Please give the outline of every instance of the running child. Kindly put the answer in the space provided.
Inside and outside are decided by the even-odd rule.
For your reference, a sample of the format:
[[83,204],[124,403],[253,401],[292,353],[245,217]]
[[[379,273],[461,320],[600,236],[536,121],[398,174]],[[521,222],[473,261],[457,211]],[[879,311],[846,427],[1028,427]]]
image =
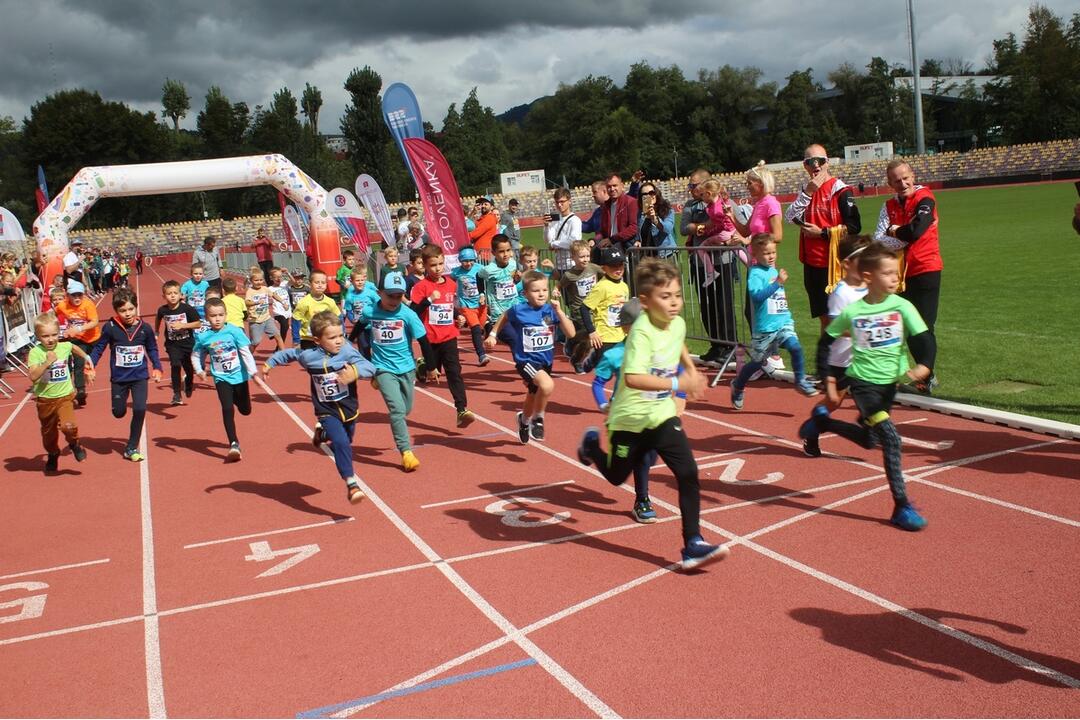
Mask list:
[[348,248],[342,251],[342,263],[336,271],[335,279],[340,289],[338,294],[342,302],[347,289],[350,285],[350,279],[352,271],[357,267],[357,256],[355,250]]
[[[491,242],[492,260],[479,271],[478,278],[483,284],[483,291],[486,296],[486,304],[488,311],[488,317],[485,332],[489,331],[500,318],[506,310],[517,302],[516,282],[520,279],[517,263],[513,259],[512,241],[505,235],[496,233]],[[484,347],[490,347],[486,342]]]
[[[522,275],[529,271],[538,271],[545,275],[549,281],[554,271],[554,264],[550,259],[545,259],[541,265],[539,258],[539,252],[536,247],[527,245],[522,247],[519,251],[519,273]],[[516,284],[517,297],[516,304],[527,302],[525,294],[523,281],[519,280]]]
[[[848,390],[867,426],[861,433],[873,436],[882,448],[885,471],[895,506],[889,522],[905,530],[918,531],[928,524],[909,502],[901,463],[901,438],[890,416],[898,382],[923,382],[932,375],[937,344],[912,302],[895,295],[899,285],[899,262],[895,252],[878,243],[873,243],[859,255],[859,270],[867,286],[867,293],[863,298],[848,305],[830,322],[822,336],[817,349],[818,367],[828,368],[829,351],[836,338],[846,334],[852,338],[852,361],[845,374],[848,379]],[[830,368],[826,383],[826,392],[831,404],[839,404],[838,379]],[[917,365],[910,369],[907,352],[909,347]]]
[[560,325],[566,334],[572,333],[573,325],[558,303],[549,303],[548,279],[543,273],[534,270],[525,272],[523,279],[527,301],[512,306],[500,317],[485,343],[488,348],[493,348],[500,331],[510,344],[516,369],[523,379],[528,392],[522,411],[516,414],[520,442],[528,443],[530,439],[541,441],[545,439],[544,413],[554,387],[551,375],[554,353],[555,326]]
[[87,400],[84,358],[88,357],[101,334],[98,311],[94,303],[86,299],[84,284],[76,280],[69,280],[67,296],[55,305],[55,311],[59,324],[63,329],[61,335],[83,352],[73,354],[73,379],[75,390],[75,406],[79,408],[85,407]]
[[576,371],[580,368],[584,373],[592,368],[608,350],[623,341],[623,333],[618,324],[619,313],[623,304],[630,296],[629,287],[625,281],[625,255],[618,247],[610,246],[599,249],[598,260],[604,275],[596,282],[583,301],[579,313],[584,329],[571,342],[573,348],[571,359]]
[[335,300],[326,294],[327,282],[327,274],[320,270],[313,270],[310,274],[310,292],[294,305],[293,316],[293,324],[294,338],[298,337],[300,341],[300,347],[304,349],[313,349],[316,345],[310,334],[310,320],[316,313],[326,310],[340,315],[340,310]]
[[457,428],[465,428],[475,420],[475,416],[468,408],[465,384],[462,377],[458,346],[459,329],[464,323],[464,318],[455,318],[455,309],[457,297],[457,284],[453,279],[444,275],[445,257],[439,245],[429,244],[422,247],[422,256],[425,266],[425,277],[414,286],[411,292],[412,309],[423,321],[431,352],[432,364],[425,363],[426,382],[438,382],[440,371],[445,373],[457,414]]
[[583,435],[578,452],[579,460],[585,465],[595,465],[611,485],[621,485],[651,450],[656,450],[677,480],[684,544],[681,555],[681,568],[686,571],[725,557],[729,551],[726,546],[709,544],[699,535],[700,490],[697,464],[679,418],[675,395],[681,388],[692,399],[703,398],[705,382],[694,366],[685,345],[685,323],[680,314],[684,302],[677,267],[656,258],[645,258],[638,267],[635,276],[638,298],[645,312],[635,321],[627,338],[622,369],[609,409],[607,423],[609,451],[601,449],[599,428],[588,428]]
[[477,258],[475,250],[471,246],[461,249],[458,255],[459,265],[452,270],[451,275],[458,287],[456,310],[459,316],[464,318],[465,324],[468,328],[480,367],[486,366],[490,361],[484,349],[484,330],[487,323],[487,309],[486,298],[482,288],[483,283],[478,276],[480,269],[476,262]]
[[414,311],[403,304],[406,288],[405,278],[399,273],[389,273],[382,279],[379,303],[365,307],[361,319],[363,324],[370,324],[372,333],[372,362],[376,369],[374,382],[383,397],[389,412],[391,428],[397,450],[401,453],[403,470],[411,472],[419,468],[420,463],[413,452],[406,417],[412,410],[416,375],[416,363],[411,350],[412,341],[418,341],[427,366],[435,367],[431,349],[424,325]]
[[[42,312],[54,311],[67,297],[67,291],[62,287],[51,287],[47,293],[45,293],[42,299]],[[66,327],[65,321],[61,320],[61,330],[63,331]],[[19,294],[13,290],[10,295],[14,297]],[[62,277],[58,274],[57,277]]]
[[176,280],[168,280],[163,284],[162,293],[165,303],[159,307],[156,313],[154,329],[155,334],[159,333],[163,320],[166,326],[165,349],[170,362],[172,395],[171,405],[175,406],[182,405],[181,394],[181,370],[185,375],[183,385],[184,394],[189,398],[192,396],[195,372],[190,358],[195,342],[193,332],[201,328],[201,320],[196,310],[182,300],[180,286]]
[[204,264],[195,262],[191,267],[189,280],[185,281],[181,287],[181,295],[185,303],[194,308],[201,319],[205,320],[204,304],[207,296],[206,294],[210,286],[208,281],[204,280]]
[[408,271],[405,275],[406,287],[406,295],[407,303],[413,288],[418,282],[424,278],[425,272],[424,260],[422,256],[422,248],[413,248],[409,253],[409,264]]
[[[587,241],[577,240],[570,244],[569,255],[570,267],[561,272],[556,289],[553,294],[556,298],[561,300],[575,327],[575,335],[568,337],[564,345],[564,352],[568,357],[572,357],[573,339],[578,336],[585,337],[585,327],[581,314],[581,308],[584,300],[599,278],[603,276],[603,270],[598,266],[590,262],[591,249]],[[579,366],[575,366],[575,371],[579,371]],[[585,372],[582,367],[579,372]]]
[[375,367],[345,341],[342,323],[339,316],[329,311],[321,311],[311,319],[310,328],[316,347],[312,349],[290,349],[277,351],[265,362],[262,372],[264,378],[268,378],[271,368],[296,361],[309,374],[312,400],[317,422],[313,443],[317,446],[329,441],[339,474],[345,483],[349,502],[355,504],[363,501],[364,495],[359,486],[353,463],[352,442],[359,413],[357,379],[374,377]]
[[238,281],[232,277],[223,277],[222,282],[222,300],[226,309],[226,322],[238,328],[243,332],[245,328],[245,320],[248,316],[246,300],[238,295]]
[[803,352],[796,333],[793,319],[789,310],[784,286],[788,278],[786,270],[776,270],[775,263],[777,254],[776,245],[769,233],[757,233],[750,240],[755,263],[748,269],[747,286],[753,310],[752,339],[749,351],[751,361],[745,364],[731,384],[731,405],[737,410],[743,409],[746,384],[754,374],[767,368],[766,360],[780,348],[788,351],[791,357],[796,389],[805,396],[817,396],[818,390],[805,377]]
[[[343,308],[346,318],[352,323],[355,328],[362,315],[364,307],[379,302],[379,295],[377,286],[367,280],[367,267],[356,267],[351,272],[348,285],[343,296]],[[370,333],[367,328],[362,328],[355,334],[355,341],[360,352],[366,357],[370,357]]]
[[284,350],[284,344],[278,332],[278,325],[271,313],[272,294],[266,283],[262,268],[255,266],[250,269],[250,286],[246,292],[245,303],[249,318],[248,331],[253,351],[258,346],[264,336],[272,338],[275,344],[275,350]]
[[[136,294],[126,287],[113,290],[112,307],[117,315],[103,324],[101,336],[91,352],[90,363],[94,367],[106,348],[110,349],[112,415],[119,420],[126,414],[128,397],[131,397],[132,413],[127,442],[122,457],[133,462],[140,462],[145,458],[138,450],[146,412],[148,378],[152,377],[155,383],[160,382],[162,375],[156,336],[153,330],[139,318]],[[148,360],[153,369],[148,371]]]
[[[30,350],[27,359],[28,370],[41,428],[42,442],[47,455],[44,472],[57,472],[60,453],[59,434],[63,433],[76,461],[81,462],[86,459],[86,450],[79,444],[78,429],[74,412],[74,402],[76,391],[69,374],[69,364],[73,356],[80,359],[84,365],[89,357],[81,347],[71,342],[61,341],[58,320],[52,313],[42,313],[34,319],[34,331],[39,343]],[[92,383],[95,378],[94,366],[90,364],[84,368],[86,376]]]
[[287,338],[292,310],[292,306],[289,289],[289,280],[285,278],[283,269],[275,266],[270,269],[270,281],[268,286],[271,298],[271,312],[278,329],[278,335],[283,345]]
[[[596,366],[592,386],[593,397],[602,413],[608,413],[610,401],[606,393],[606,385],[614,377],[617,385],[624,358],[625,346],[621,344],[607,351]],[[635,501],[631,514],[638,523],[653,523],[657,521],[657,515],[651,504],[648,489],[649,472],[659,456],[655,450],[650,450],[634,468]],[[632,298],[622,305],[619,322],[624,334],[628,334],[632,325],[637,319],[641,311],[640,301],[636,298]]]
[[214,298],[206,301],[206,314],[211,329],[197,336],[192,358],[196,373],[205,380],[207,376],[205,358],[210,357],[210,373],[213,377],[216,391],[221,405],[223,422],[229,444],[226,462],[238,462],[242,457],[235,424],[234,410],[245,416],[250,415],[252,408],[248,379],[256,373],[256,367],[249,340],[242,330],[226,321],[226,307],[223,299]]
[[[838,252],[844,276],[833,289],[828,298],[828,315],[830,319],[837,317],[846,306],[864,297],[868,290],[858,267],[858,257],[872,243],[869,236],[846,235],[838,242]],[[799,434],[803,441],[803,452],[810,457],[820,457],[819,434],[826,432],[831,432],[859,444],[866,442],[870,437],[863,428],[829,418],[830,411],[838,410],[839,404],[832,406],[827,393],[825,400],[814,407],[810,418],[800,427]],[[831,345],[828,360],[838,397],[841,401],[847,393],[848,381],[846,370],[851,361],[851,337],[842,336]]]
[[379,285],[381,286],[382,280],[386,275],[393,272],[397,272],[404,275],[406,271],[406,267],[399,262],[400,258],[400,253],[396,246],[389,246],[383,252],[385,263],[380,269],[378,280]]
[[301,321],[293,319],[293,314],[298,305],[311,291],[310,285],[305,280],[305,276],[301,273],[297,273],[289,276],[288,281],[288,290],[290,301],[289,316],[288,321],[290,326],[292,343],[294,346],[299,345],[300,341],[299,329]]

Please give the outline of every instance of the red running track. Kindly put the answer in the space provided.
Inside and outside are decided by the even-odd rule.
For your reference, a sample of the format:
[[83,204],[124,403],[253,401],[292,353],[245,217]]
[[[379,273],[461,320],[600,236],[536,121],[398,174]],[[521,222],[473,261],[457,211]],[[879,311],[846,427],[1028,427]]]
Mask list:
[[[410,424],[422,467],[412,475],[400,471],[380,396],[363,383],[355,456],[370,499],[350,506],[330,458],[310,445],[311,412],[305,375],[294,367],[276,370],[267,386],[256,382],[254,414],[237,419],[244,461],[224,466],[225,442],[215,395],[202,383],[186,406],[171,408],[167,384],[151,388],[144,464],[126,463],[119,454],[128,424],[108,412],[106,371],[78,417],[90,458],[80,465],[64,454],[59,475],[46,477],[33,403],[24,394],[0,404],[4,472],[0,489],[0,669],[0,716],[537,716],[1080,716],[1080,564],[1080,494],[1077,443],[898,407],[911,494],[931,522],[924,533],[905,534],[884,522],[891,507],[878,456],[833,438],[823,438],[824,458],[806,459],[793,437],[813,402],[776,383],[753,384],[743,412],[732,412],[723,387],[689,408],[684,424],[700,463],[705,536],[733,543],[730,559],[689,576],[673,570],[680,543],[674,480],[664,467],[655,468],[651,491],[662,522],[639,526],[629,517],[633,488],[613,488],[573,458],[582,428],[602,422],[583,379],[561,374],[548,412],[548,442],[521,446],[512,425],[524,390],[503,351],[483,370],[464,352],[471,407],[481,420],[460,432],[445,387],[419,388]],[[138,280],[142,314],[152,316],[163,279],[179,277],[180,267],[153,266]]]

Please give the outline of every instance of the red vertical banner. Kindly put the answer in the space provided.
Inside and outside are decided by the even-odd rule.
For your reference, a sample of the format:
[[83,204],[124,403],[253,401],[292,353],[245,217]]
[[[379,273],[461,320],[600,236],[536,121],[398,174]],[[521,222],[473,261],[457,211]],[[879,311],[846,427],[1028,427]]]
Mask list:
[[403,142],[425,213],[425,228],[432,242],[442,247],[447,258],[447,267],[457,266],[457,253],[470,243],[462,209],[460,194],[453,174],[445,158],[433,144],[421,138],[405,138]]

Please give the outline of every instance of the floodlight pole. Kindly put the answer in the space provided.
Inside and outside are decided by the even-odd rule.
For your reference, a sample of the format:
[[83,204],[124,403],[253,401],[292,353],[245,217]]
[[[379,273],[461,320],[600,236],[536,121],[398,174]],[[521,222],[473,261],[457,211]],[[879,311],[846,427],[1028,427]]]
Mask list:
[[911,59],[913,78],[913,87],[915,122],[915,132],[916,152],[920,155],[925,154],[925,144],[920,75],[919,63],[916,42],[916,28],[913,4],[914,0],[907,0],[911,50]]

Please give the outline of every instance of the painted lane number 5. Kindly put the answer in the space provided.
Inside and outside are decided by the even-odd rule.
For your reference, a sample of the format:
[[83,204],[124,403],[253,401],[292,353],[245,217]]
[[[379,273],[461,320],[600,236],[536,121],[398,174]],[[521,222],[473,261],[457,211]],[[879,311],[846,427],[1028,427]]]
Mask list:
[[568,510],[552,514],[545,518],[533,520],[526,520],[525,516],[531,514],[538,514],[532,509],[525,508],[513,509],[507,509],[512,505],[525,505],[545,502],[543,498],[527,497],[511,497],[511,498],[494,502],[485,507],[485,512],[501,516],[501,522],[508,526],[518,528],[530,528],[556,524],[567,520],[570,516]]

